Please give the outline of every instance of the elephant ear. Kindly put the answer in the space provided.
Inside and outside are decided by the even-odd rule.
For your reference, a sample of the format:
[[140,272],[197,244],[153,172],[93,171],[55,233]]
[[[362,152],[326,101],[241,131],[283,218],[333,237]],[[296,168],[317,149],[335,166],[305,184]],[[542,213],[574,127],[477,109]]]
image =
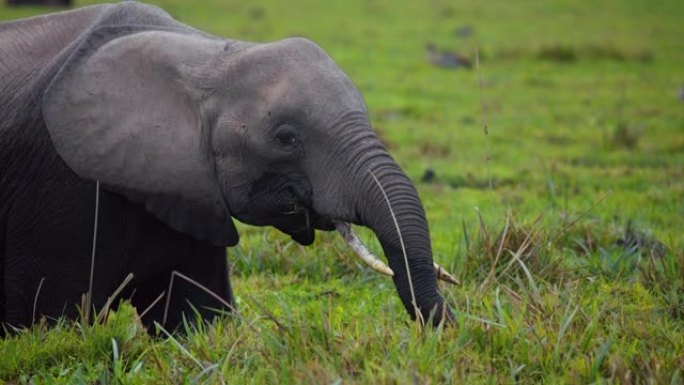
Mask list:
[[44,94],[43,113],[46,125],[56,150],[71,169],[84,179],[100,181],[106,188],[121,193],[133,201],[143,203],[149,211],[172,228],[216,245],[231,246],[238,242],[238,235],[226,206],[216,177],[214,160],[210,150],[209,131],[204,125],[200,107],[201,95],[184,76],[184,70],[206,63],[221,44],[210,39],[166,31],[147,31],[130,34],[107,40],[99,36],[100,41],[85,41],[60,70]]

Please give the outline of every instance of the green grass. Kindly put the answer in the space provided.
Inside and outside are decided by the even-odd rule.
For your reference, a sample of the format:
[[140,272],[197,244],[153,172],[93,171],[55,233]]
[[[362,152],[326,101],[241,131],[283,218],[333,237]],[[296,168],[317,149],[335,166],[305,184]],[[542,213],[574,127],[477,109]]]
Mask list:
[[[212,33],[244,40],[267,41],[294,35],[307,36],[321,44],[357,84],[366,98],[375,128],[412,179],[423,198],[431,228],[435,258],[460,278],[462,286],[441,288],[458,315],[455,328],[420,330],[406,315],[390,281],[359,265],[335,234],[319,234],[314,247],[302,248],[274,230],[240,226],[241,244],[228,252],[241,316],[189,328],[187,337],[152,339],[141,331],[132,308],[124,307],[105,324],[87,327],[65,321],[52,329],[39,326],[0,342],[0,378],[10,383],[298,383],[434,384],[439,383],[683,383],[684,375],[684,101],[677,96],[684,85],[684,4],[679,1],[444,1],[245,2],[169,0],[156,2],[181,21]],[[472,57],[480,49],[482,88],[476,70],[435,68],[427,60],[424,46],[428,43]],[[49,10],[0,8],[0,19],[13,19]],[[360,234],[377,253],[381,249],[368,231]],[[472,26],[471,37],[457,37],[456,28]],[[432,182],[420,182],[426,168],[436,173]]]

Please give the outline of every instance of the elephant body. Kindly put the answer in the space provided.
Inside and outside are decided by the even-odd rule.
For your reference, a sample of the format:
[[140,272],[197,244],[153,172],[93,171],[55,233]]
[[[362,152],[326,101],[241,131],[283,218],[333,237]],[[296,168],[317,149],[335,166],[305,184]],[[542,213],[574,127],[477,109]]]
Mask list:
[[[2,210],[4,239],[2,243],[3,277],[2,304],[3,320],[12,325],[30,325],[35,314],[53,317],[64,315],[74,318],[78,315],[76,305],[81,303],[81,294],[88,292],[95,214],[95,186],[76,177],[51,150],[47,158],[34,153],[25,153],[42,161],[35,166],[51,168],[51,173],[32,173],[31,181],[21,181],[3,204]],[[141,311],[148,307],[158,295],[166,291],[172,271],[177,271],[195,280],[231,304],[233,303],[228,274],[225,248],[209,244],[170,228],[145,210],[143,205],[130,202],[119,194],[101,190],[99,198],[98,228],[96,245],[93,286],[93,306],[99,310],[130,272],[135,277],[120,297],[127,298]],[[193,303],[200,313],[208,319],[213,313],[207,309],[224,309],[225,305],[196,287],[178,278],[174,284],[167,324],[174,327],[182,321],[182,313],[192,316],[192,312],[186,301]],[[162,321],[164,302],[160,302],[147,313],[143,319],[146,324]]]
[[[163,321],[165,300],[155,304],[157,297],[166,295],[172,271],[178,271],[213,292],[213,296],[183,280],[175,280],[165,326],[176,327],[186,315],[193,318],[194,309],[206,318],[234,307],[224,247],[235,245],[239,239],[231,218],[255,225],[276,227],[304,245],[313,243],[315,230],[333,230],[332,220],[342,220],[370,227],[378,236],[393,269],[400,296],[411,316],[417,308],[424,316],[444,306],[434,278],[427,225],[416,191],[370,129],[363,101],[351,82],[317,46],[300,38],[268,44],[251,44],[211,36],[176,21],[157,7],[133,2],[103,5],[0,24],[0,323],[29,327],[37,317],[75,316],[83,294],[88,292],[94,239],[93,307],[98,310],[131,272],[134,278],[121,294],[142,311],[152,305],[143,320],[147,325]],[[393,223],[381,194],[368,171],[372,169],[387,190],[405,234],[403,239],[411,256],[406,268]],[[406,273],[410,270],[415,293],[410,294]],[[366,193],[357,197],[347,186]]]
[[[76,318],[82,294],[89,290],[96,194],[95,183],[78,177],[56,152],[42,118],[41,106],[43,85],[54,73],[75,42],[89,30],[94,29],[102,16],[119,17],[128,22],[177,26],[175,22],[160,18],[158,10],[133,6],[117,8],[105,5],[5,24],[0,29],[2,86],[0,118],[0,263],[0,321],[12,325],[31,325],[34,316],[44,315],[55,318],[61,315]],[[120,297],[129,298],[141,312],[167,289],[172,271],[176,270],[202,284],[231,305],[233,300],[228,274],[225,248],[204,242],[169,227],[147,211],[142,204],[132,202],[119,194],[100,189],[93,286],[93,306],[99,310],[130,272],[134,278]],[[225,309],[225,304],[179,278],[174,284],[167,324],[175,326],[181,322],[183,313],[193,314],[187,303],[192,303],[201,314],[208,317],[212,314],[208,309]],[[154,321],[162,322],[163,302],[146,313],[143,321],[149,325]],[[19,58],[28,54],[32,56],[28,63]]]

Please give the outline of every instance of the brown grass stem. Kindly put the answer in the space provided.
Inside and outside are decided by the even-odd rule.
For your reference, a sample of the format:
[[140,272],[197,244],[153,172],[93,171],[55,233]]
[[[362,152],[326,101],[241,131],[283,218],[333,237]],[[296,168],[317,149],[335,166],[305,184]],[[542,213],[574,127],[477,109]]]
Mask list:
[[489,187],[490,192],[493,191],[493,180],[491,168],[491,156],[489,134],[489,124],[487,116],[487,108],[484,101],[484,87],[481,73],[480,52],[479,48],[477,48],[475,58],[479,92],[479,99],[482,117],[483,130],[485,137],[485,145],[487,170]]
[[494,262],[492,264],[490,271],[485,279],[480,286],[480,291],[482,291],[489,281],[495,274],[497,265],[503,250],[504,245],[508,234],[508,230],[510,225],[510,211],[506,217],[506,220],[499,247],[495,256]]
[[34,297],[32,314],[31,323],[33,325],[35,321],[36,315],[37,304],[39,295],[42,288],[42,286],[45,280],[45,277],[42,277],[37,288],[36,293]]
[[156,297],[154,301],[144,309],[144,311],[139,314],[139,316],[141,319],[158,303],[164,296],[166,292],[164,290],[160,295]]
[[99,210],[100,190],[100,186],[99,181],[96,181],[95,190],[95,205],[92,246],[90,271],[88,291],[87,291],[83,305],[83,319],[84,323],[89,323],[92,304],[92,298],[94,277],[95,259],[97,240]]
[[102,322],[105,320],[114,301],[114,300],[132,280],[135,276],[131,273],[129,273],[122,282],[108,298],[105,304],[98,314],[96,321],[98,322]]
[[175,270],[171,274],[168,290],[167,289],[168,294],[165,305],[163,318],[162,323],[166,324],[167,319],[168,315],[168,311],[172,294],[174,279],[177,276],[194,285],[204,291],[225,306],[231,311],[237,314],[237,309],[232,305],[215,293],[209,289],[205,286],[189,277]]

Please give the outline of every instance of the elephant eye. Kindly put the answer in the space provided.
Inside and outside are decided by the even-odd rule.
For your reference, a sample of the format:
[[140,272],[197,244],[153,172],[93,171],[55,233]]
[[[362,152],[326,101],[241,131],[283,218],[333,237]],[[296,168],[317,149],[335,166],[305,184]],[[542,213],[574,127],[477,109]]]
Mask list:
[[288,125],[283,125],[278,128],[275,136],[280,145],[287,147],[291,147],[297,145],[297,135],[296,131],[292,126]]

